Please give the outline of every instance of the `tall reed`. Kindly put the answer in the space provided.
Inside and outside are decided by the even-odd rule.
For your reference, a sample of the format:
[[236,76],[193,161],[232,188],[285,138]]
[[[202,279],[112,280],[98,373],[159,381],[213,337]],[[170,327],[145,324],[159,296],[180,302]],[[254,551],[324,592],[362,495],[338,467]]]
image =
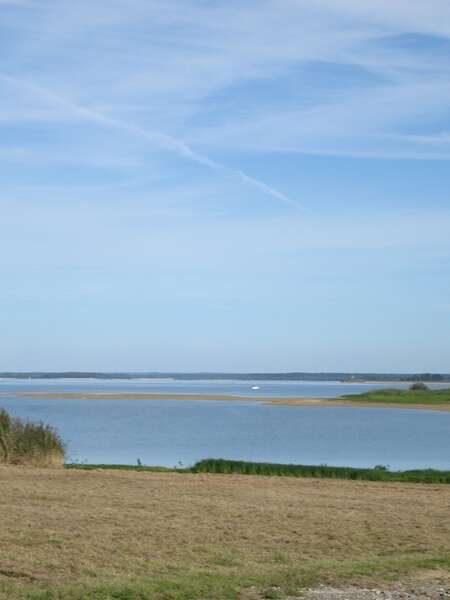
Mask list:
[[0,463],[29,465],[46,467],[51,466],[63,466],[66,452],[65,444],[55,429],[43,423],[34,423],[11,417],[5,409],[0,409]]

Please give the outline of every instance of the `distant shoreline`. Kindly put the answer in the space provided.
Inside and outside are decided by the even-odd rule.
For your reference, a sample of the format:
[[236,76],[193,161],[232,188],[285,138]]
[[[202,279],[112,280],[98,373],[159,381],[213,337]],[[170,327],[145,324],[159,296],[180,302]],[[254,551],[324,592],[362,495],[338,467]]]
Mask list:
[[254,402],[279,406],[324,407],[394,408],[450,412],[450,404],[427,404],[423,403],[411,404],[356,401],[340,398],[278,397],[244,396],[238,395],[216,394],[157,393],[99,392],[20,392],[10,393],[0,393],[0,397],[11,396],[24,398],[74,400],[153,400],[182,401],[186,400],[195,401],[229,401]]
[[39,379],[55,380],[62,379],[89,379],[114,381],[115,380],[165,380],[188,381],[202,380],[215,381],[219,380],[252,381],[295,382],[317,382],[364,383],[373,384],[400,383],[409,384],[421,381],[428,384],[441,383],[450,383],[450,373],[425,372],[421,373],[410,373],[393,372],[389,373],[377,372],[354,372],[332,371],[313,372],[297,371],[275,372],[217,372],[199,371],[195,372],[155,371],[142,372],[122,371],[109,372],[91,371],[1,371],[0,379],[34,380]]
[[[356,384],[360,385],[364,384],[373,385],[377,384],[382,385],[397,385],[401,384],[410,385],[418,383],[418,380],[369,380],[371,379],[358,380],[344,380],[337,382],[344,384]],[[427,386],[440,385],[450,385],[450,380],[445,380],[441,381],[424,381]]]

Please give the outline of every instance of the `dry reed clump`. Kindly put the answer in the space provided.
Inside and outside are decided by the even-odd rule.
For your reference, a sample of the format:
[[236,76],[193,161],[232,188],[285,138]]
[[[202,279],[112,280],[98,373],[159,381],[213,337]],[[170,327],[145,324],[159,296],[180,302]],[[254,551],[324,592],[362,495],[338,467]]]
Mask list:
[[0,409],[0,463],[46,467],[63,466],[65,456],[65,445],[55,429],[42,423],[33,423],[24,421],[18,418],[11,417],[4,409]]

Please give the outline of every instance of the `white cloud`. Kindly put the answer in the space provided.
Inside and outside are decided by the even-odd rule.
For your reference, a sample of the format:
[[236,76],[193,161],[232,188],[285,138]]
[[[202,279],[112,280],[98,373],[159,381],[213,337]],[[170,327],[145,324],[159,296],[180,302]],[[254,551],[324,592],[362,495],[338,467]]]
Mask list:
[[[166,369],[181,361],[180,333],[187,325],[186,352],[195,361],[192,343],[202,331],[205,340],[220,339],[220,348],[206,342],[206,362],[218,351],[237,357],[235,344],[249,347],[248,356],[254,361],[255,345],[267,349],[267,365],[295,362],[300,338],[308,362],[312,344],[316,349],[315,369],[321,369],[327,356],[340,357],[347,346],[349,369],[355,354],[355,341],[348,331],[361,332],[357,355],[392,357],[391,364],[415,348],[418,364],[423,360],[424,344],[411,345],[410,332],[420,323],[420,339],[429,339],[428,361],[439,365],[449,339],[448,328],[437,326],[428,299],[448,297],[450,251],[445,164],[411,165],[304,159],[294,153],[346,156],[440,160],[450,158],[450,5],[447,0],[89,0],[0,0],[0,35],[2,55],[0,86],[0,214],[0,269],[5,289],[0,296],[7,319],[6,361],[16,353],[21,366],[33,346],[40,361],[59,359],[63,345],[79,339],[79,361],[92,360],[115,350],[107,336],[121,321],[120,347],[126,348],[127,360],[139,364],[150,340],[159,353],[167,343]],[[218,308],[234,306],[211,326],[203,309],[209,304]],[[313,207],[315,212],[291,211],[291,197]],[[61,333],[51,352],[44,348],[50,329]]]
[[303,109],[275,110],[268,114],[233,121],[227,124],[198,130],[193,139],[195,143],[213,147],[225,147],[256,152],[261,151],[314,153],[361,156],[379,156],[420,159],[434,158],[450,160],[450,137],[445,131],[435,134],[405,133],[405,127],[412,128],[419,122],[419,131],[438,118],[450,116],[450,80],[424,83],[401,83],[381,86],[367,91],[345,93],[321,105]]
[[187,144],[181,140],[174,137],[158,131],[151,131],[133,124],[106,116],[99,112],[65,99],[50,90],[24,80],[10,77],[0,73],[0,78],[19,87],[23,87],[33,94],[47,101],[50,105],[62,110],[65,114],[67,120],[71,120],[72,117],[108,128],[124,132],[130,135],[141,138],[165,151],[173,152],[182,158],[193,162],[221,174],[236,176],[244,182],[260,190],[264,193],[299,210],[301,206],[298,202],[262,181],[250,176],[241,170],[235,170],[205,155],[195,151]]
[[172,272],[222,274],[246,274],[260,268],[267,274],[317,271],[318,256],[326,256],[327,264],[343,265],[341,257],[354,257],[361,253],[372,253],[376,261],[407,265],[422,256],[450,257],[450,210],[401,210],[393,208],[360,214],[356,211],[345,214],[316,215],[307,213],[280,217],[243,217],[237,219],[228,214],[204,215],[200,218],[191,209],[192,204],[214,193],[214,189],[194,187],[185,191],[192,203],[185,206],[179,203],[180,192],[175,189],[160,190],[156,195],[158,201],[119,203],[113,195],[110,203],[100,204],[92,201],[100,190],[82,191],[68,195],[64,191],[50,190],[50,195],[59,197],[58,205],[44,199],[27,199],[26,189],[21,197],[1,202],[2,221],[0,225],[0,265],[2,270],[33,269],[102,269],[134,273],[151,272],[158,276]]
[[[61,135],[65,124],[78,121],[85,131],[94,124],[111,130],[110,156],[116,150],[120,164],[122,140],[117,131],[145,139],[163,152],[170,151],[212,169],[222,170],[222,164],[239,152],[253,153],[288,152],[350,156],[425,159],[449,159],[450,147],[445,133],[449,129],[450,77],[448,70],[448,39],[450,35],[450,7],[446,1],[382,0],[374,3],[351,0],[275,0],[217,3],[178,0],[168,3],[161,0],[81,0],[77,3],[37,0],[16,11],[5,12],[5,22],[15,35],[5,54],[3,69],[9,80],[20,83],[3,91],[0,101],[0,121],[58,127]],[[242,179],[284,202],[290,202],[287,193],[276,190],[263,176],[260,181],[242,173]],[[78,146],[81,164],[94,152],[88,132]],[[44,149],[50,160],[53,152],[49,145]],[[58,163],[59,147],[54,147],[53,156]],[[144,163],[145,151],[139,148]]]

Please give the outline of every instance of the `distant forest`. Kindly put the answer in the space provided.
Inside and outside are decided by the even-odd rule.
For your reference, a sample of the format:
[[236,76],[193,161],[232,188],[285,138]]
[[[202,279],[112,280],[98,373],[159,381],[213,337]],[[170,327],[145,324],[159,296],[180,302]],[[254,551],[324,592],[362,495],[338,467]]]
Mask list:
[[115,372],[111,373],[67,371],[68,372],[0,372],[0,378],[31,379],[50,379],[73,378],[77,379],[86,378],[110,380],[117,379],[155,379],[196,380],[200,379],[205,380],[235,380],[306,381],[379,382],[409,382],[413,381],[432,382],[450,382],[450,374],[422,373],[411,374],[399,373],[361,373],[327,372],[312,373],[302,372],[272,373],[222,373],[200,372],[195,373],[157,372],[141,372],[137,373],[129,372]]

